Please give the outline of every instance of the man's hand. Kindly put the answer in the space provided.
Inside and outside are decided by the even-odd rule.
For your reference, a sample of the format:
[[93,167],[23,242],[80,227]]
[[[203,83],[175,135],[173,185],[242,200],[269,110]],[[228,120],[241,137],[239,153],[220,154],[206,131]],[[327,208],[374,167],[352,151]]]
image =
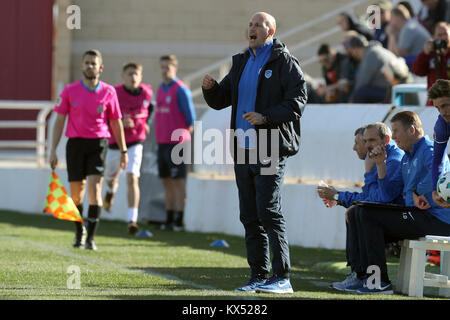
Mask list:
[[322,200],[327,208],[331,208],[337,205],[337,201],[335,200],[322,199]]
[[56,152],[52,150],[50,154],[49,160],[51,169],[54,170],[56,167],[58,163],[58,161],[57,157]]
[[414,205],[418,208],[422,210],[425,210],[430,208],[431,207],[424,195],[417,195],[414,191],[413,194]]
[[135,124],[133,119],[132,118],[128,116],[129,117],[124,117],[123,122],[124,129],[125,128],[134,128]]
[[432,194],[433,201],[440,206],[444,208],[450,208],[450,204],[449,204],[442,199],[438,194],[436,190],[434,190]]
[[375,161],[368,155],[366,155],[365,160],[365,173],[369,173],[373,168],[375,164]]
[[264,122],[263,115],[259,113],[255,112],[248,112],[243,115],[243,118],[247,120],[251,125],[260,125],[264,124]]
[[318,186],[317,189],[318,194],[322,199],[333,200],[334,200],[334,195],[338,193],[338,191],[332,186],[325,187],[321,186]]
[[384,164],[387,158],[387,154],[384,145],[380,145],[376,147],[369,151],[368,156],[373,160],[376,165],[379,165]]
[[430,39],[426,41],[424,45],[424,50],[423,50],[426,55],[427,55],[431,54],[434,49],[433,39]]
[[120,166],[122,170],[125,170],[127,166],[128,162],[128,154],[126,153],[121,153],[120,160]]
[[212,88],[215,85],[216,81],[216,80],[209,75],[205,75],[202,82],[202,88],[206,90],[208,90]]
[[194,131],[194,127],[192,124],[191,127],[190,125],[188,129],[190,134],[192,135]]

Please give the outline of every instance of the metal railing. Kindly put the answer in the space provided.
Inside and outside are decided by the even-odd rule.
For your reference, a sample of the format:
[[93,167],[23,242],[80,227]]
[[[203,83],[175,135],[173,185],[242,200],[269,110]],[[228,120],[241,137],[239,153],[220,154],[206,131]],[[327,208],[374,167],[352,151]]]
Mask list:
[[13,129],[36,128],[36,140],[0,140],[0,149],[36,149],[36,154],[35,158],[37,162],[38,167],[43,167],[45,162],[46,146],[46,118],[52,110],[55,104],[50,101],[27,101],[5,100],[0,100],[0,109],[15,110],[40,110],[35,121],[11,120],[0,120],[0,128],[7,129]]
[[[208,66],[186,76],[182,79],[191,90],[193,99],[202,94],[201,85],[199,85],[203,76],[209,73],[219,71],[219,78],[222,79],[228,72],[231,66],[231,55]],[[368,2],[373,2],[373,0],[357,0],[329,12],[298,26],[291,29],[277,36],[280,39],[284,39],[293,36],[318,24],[326,21],[346,11]],[[293,54],[300,49],[312,44],[320,40],[328,37],[340,31],[340,27],[336,26],[308,39],[289,46],[289,50]],[[314,56],[304,60],[301,64],[302,68],[318,61],[318,57]],[[197,80],[195,87],[191,85]]]

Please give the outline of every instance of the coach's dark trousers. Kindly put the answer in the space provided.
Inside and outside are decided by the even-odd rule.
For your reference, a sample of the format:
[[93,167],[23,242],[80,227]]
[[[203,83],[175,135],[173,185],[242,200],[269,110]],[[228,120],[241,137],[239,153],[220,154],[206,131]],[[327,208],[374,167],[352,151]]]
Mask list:
[[245,238],[247,253],[247,259],[250,266],[252,275],[257,275],[268,278],[270,271],[270,256],[269,245],[273,255],[272,263],[273,273],[280,277],[289,277],[290,267],[289,251],[285,224],[285,220],[281,211],[281,188],[283,181],[285,166],[287,158],[285,157],[280,159],[275,169],[275,173],[270,175],[261,175],[261,167],[267,167],[271,164],[261,164],[259,161],[255,164],[235,164],[234,167],[239,196],[240,215],[240,219],[245,229]]
[[346,248],[347,266],[351,266],[351,271],[359,274],[365,273],[365,268],[364,263],[365,259],[361,257],[362,252],[360,251],[361,245],[360,241],[362,240],[361,229],[358,225],[359,223],[357,215],[360,208],[357,206],[353,206],[348,209],[348,222],[346,222]]
[[385,282],[389,281],[387,270],[385,251],[385,237],[389,238],[406,239],[415,239],[429,235],[450,236],[450,225],[438,219],[428,212],[416,208],[409,210],[401,210],[383,209],[371,207],[361,207],[357,216],[360,220],[360,224],[364,242],[362,250],[364,250],[367,257],[367,264],[380,267],[381,275],[381,280]]

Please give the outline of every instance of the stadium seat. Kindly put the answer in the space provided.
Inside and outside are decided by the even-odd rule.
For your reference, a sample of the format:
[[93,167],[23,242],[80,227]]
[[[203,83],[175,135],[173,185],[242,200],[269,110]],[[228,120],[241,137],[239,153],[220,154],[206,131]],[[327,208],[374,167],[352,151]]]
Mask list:
[[[427,236],[418,240],[406,240],[402,241],[399,270],[397,279],[396,290],[409,296],[419,297],[423,297],[423,287],[439,287],[439,296],[450,297],[450,283],[449,279],[450,273],[450,237]],[[441,250],[441,267],[440,274],[429,273],[425,272],[425,268],[426,258],[425,254],[426,250]]]
[[[402,106],[425,106],[426,102],[427,87],[425,83],[413,83],[411,84],[401,84],[393,86],[392,89],[391,103],[397,107]],[[418,96],[418,105],[408,105],[408,99],[404,99],[410,95],[414,94]],[[411,96],[410,99],[411,101]]]

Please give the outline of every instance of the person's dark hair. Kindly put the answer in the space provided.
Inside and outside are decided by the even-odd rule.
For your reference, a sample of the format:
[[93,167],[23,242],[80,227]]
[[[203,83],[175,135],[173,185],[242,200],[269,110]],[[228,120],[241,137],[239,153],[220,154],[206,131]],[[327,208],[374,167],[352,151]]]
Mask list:
[[413,8],[411,4],[407,1],[401,1],[396,5],[402,5],[407,9],[409,13],[411,18],[415,17],[415,13]]
[[143,70],[143,66],[139,63],[135,62],[128,62],[126,63],[125,63],[122,69],[123,73],[124,72],[129,68],[133,68],[137,70],[141,71]]
[[352,48],[363,48],[368,46],[368,42],[366,38],[362,35],[358,35],[356,36],[352,36],[349,40],[349,47]]
[[178,66],[178,61],[176,56],[172,54],[168,55],[165,55],[160,57],[160,62],[165,61],[169,61],[169,63],[175,66]]
[[90,49],[86,51],[85,51],[82,56],[82,60],[84,60],[85,56],[95,56],[99,58],[100,65],[102,65],[102,55],[99,50],[94,49]]
[[366,128],[366,126],[362,126],[355,130],[354,135],[354,136],[358,136],[358,135],[362,138],[364,134],[364,132]]
[[319,48],[317,54],[317,55],[321,56],[319,55],[327,55],[331,53],[331,49],[329,44],[322,44]]
[[435,99],[445,97],[450,97],[450,80],[438,79],[430,88],[428,91],[428,99],[432,100]]
[[415,130],[423,134],[422,122],[417,114],[411,111],[404,111],[396,114],[390,119],[391,123],[398,122],[400,122],[405,130],[406,130],[412,126],[416,129]]
[[391,14],[402,18],[405,20],[409,20],[411,17],[410,13],[406,6],[399,4],[391,11]]

